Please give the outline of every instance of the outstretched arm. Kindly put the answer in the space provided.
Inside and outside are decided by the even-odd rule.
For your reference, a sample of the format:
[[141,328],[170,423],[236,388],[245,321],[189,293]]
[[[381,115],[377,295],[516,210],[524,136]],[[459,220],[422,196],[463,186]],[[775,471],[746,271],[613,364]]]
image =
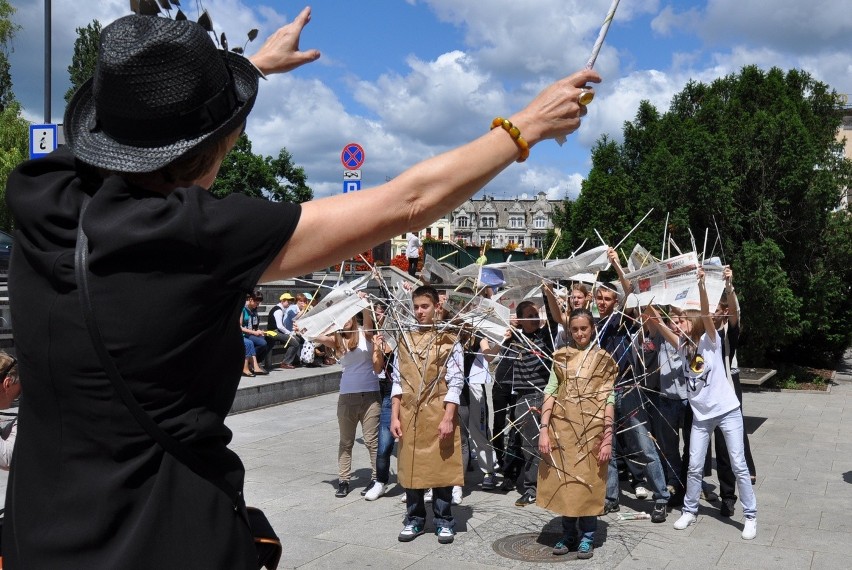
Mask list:
[[[263,274],[261,281],[271,281],[329,266],[334,262],[366,250],[374,244],[425,226],[460,205],[519,157],[519,148],[509,134],[501,127],[488,131],[489,125],[483,125],[484,135],[465,145],[419,163],[386,183],[368,190],[311,201],[302,205],[300,218],[294,233]],[[600,82],[600,77],[594,70],[583,70],[561,80],[544,89],[525,109],[511,116],[510,120],[531,147],[541,141],[570,134],[577,129],[586,110],[578,101],[583,84]],[[392,203],[398,207],[387,208]]]
[[728,309],[728,324],[733,327],[738,325],[739,317],[739,308],[738,299],[732,282],[733,278],[733,273],[731,268],[728,265],[723,272],[723,276],[725,279],[725,290],[727,295]]
[[569,330],[568,321],[569,315],[561,309],[558,301],[549,284],[542,280],[542,289],[544,293],[550,313],[555,318],[557,318],[565,331]]
[[608,259],[616,271],[617,274],[625,294],[624,302],[622,306],[626,305],[627,298],[633,291],[633,287],[632,282],[625,278],[625,273],[620,263],[620,259],[616,250],[610,247],[608,250]]
[[709,302],[705,284],[705,273],[703,268],[699,268],[697,276],[698,280],[699,297],[701,318],[705,328],[705,334],[707,334],[708,340],[712,343],[716,342],[717,335],[712,315],[709,310]]

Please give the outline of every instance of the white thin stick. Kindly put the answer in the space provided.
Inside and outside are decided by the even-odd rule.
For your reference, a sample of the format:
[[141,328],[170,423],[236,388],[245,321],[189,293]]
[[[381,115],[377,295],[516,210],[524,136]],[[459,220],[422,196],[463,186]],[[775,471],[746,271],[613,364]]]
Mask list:
[[715,219],[715,215],[714,214],[713,219],[715,228],[717,232],[717,236],[719,240],[722,262],[724,266],[725,263],[725,256],[724,251],[721,234]]
[[663,243],[662,241],[661,258],[659,259],[665,259],[665,254],[667,239],[667,233],[669,217],[670,213],[667,212],[664,226]]
[[[594,45],[590,56],[585,66],[585,69],[592,69],[603,43],[619,3],[619,0],[613,0],[607,15],[600,29],[598,36]],[[555,139],[561,147],[567,140],[565,136],[560,136]],[[591,98],[586,102],[586,103],[590,102]]]
[[630,236],[649,215],[653,212],[654,208],[651,208],[641,220],[619,241],[613,248],[616,249]]
[[613,0],[609,9],[609,11],[601,27],[597,38],[592,50],[590,57],[587,62],[585,68],[588,69],[592,69],[603,43],[619,3],[619,0]]
[[701,264],[703,265],[706,261],[706,248],[709,230],[709,228],[705,228],[705,237],[702,251]]
[[594,229],[595,232],[600,241],[601,241],[602,245],[607,246],[609,245],[604,241],[604,240],[599,233],[597,229]]

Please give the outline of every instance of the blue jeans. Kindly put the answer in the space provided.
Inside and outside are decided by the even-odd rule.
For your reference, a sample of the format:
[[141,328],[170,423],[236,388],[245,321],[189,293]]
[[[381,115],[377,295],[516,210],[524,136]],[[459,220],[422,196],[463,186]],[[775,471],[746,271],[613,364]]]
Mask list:
[[253,336],[244,337],[251,341],[254,346],[258,362],[263,362],[268,350],[268,346],[265,337],[252,335]]
[[684,491],[685,483],[682,479],[682,456],[680,448],[680,435],[685,426],[686,415],[689,408],[688,400],[671,399],[660,396],[657,400],[657,407],[658,413],[651,414],[653,432],[657,440],[660,458],[662,463],[666,482],[680,491]]
[[389,389],[382,399],[379,426],[378,444],[376,460],[376,480],[381,483],[387,484],[389,482],[390,470],[390,460],[393,450],[395,441],[390,431],[391,409],[391,397]]
[[578,517],[562,516],[563,537],[568,538],[572,537],[576,540],[578,536],[578,526],[579,531],[582,535],[580,538],[594,542],[594,538],[597,525],[597,516],[584,516]]
[[[452,487],[434,487],[433,492],[433,521],[436,528],[445,527],[455,529],[455,522],[451,511]],[[421,528],[425,526],[426,509],[424,499],[425,489],[406,489],[406,515],[404,521],[404,525],[415,524]]]
[[711,435],[716,427],[720,428],[724,436],[730,456],[732,469],[735,474],[744,516],[756,516],[757,504],[744,452],[742,409],[738,408],[720,416],[704,420],[693,419],[690,442],[690,455],[686,493],[684,501],[683,512],[697,513],[705,458]]
[[[643,467],[646,480],[654,494],[654,498],[657,503],[668,503],[670,496],[662,466],[654,442],[650,436],[649,429],[648,401],[638,386],[625,385],[622,389],[616,390],[615,415],[615,433],[621,432],[622,440],[627,446],[627,450],[619,450],[617,444],[618,438],[613,436],[612,445],[613,458],[621,455]],[[618,503],[620,496],[620,487],[616,461],[610,460],[608,468],[606,500]]]

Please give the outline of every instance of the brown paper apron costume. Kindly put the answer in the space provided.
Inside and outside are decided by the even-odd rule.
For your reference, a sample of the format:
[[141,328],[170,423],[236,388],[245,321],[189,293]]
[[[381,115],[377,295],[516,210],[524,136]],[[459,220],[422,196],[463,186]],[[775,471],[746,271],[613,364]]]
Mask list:
[[611,393],[618,368],[606,350],[594,347],[587,351],[564,346],[553,354],[554,370],[559,381],[548,429],[553,451],[542,456],[539,469],[536,502],[538,506],[565,516],[596,516],[602,514],[604,507],[608,464],[597,464],[598,444],[602,438],[606,400]]
[[399,441],[398,460],[398,481],[405,489],[422,489],[460,485],[464,483],[459,425],[456,416],[453,437],[442,440],[438,440],[438,426],[444,415],[444,399],[448,390],[445,379],[447,363],[457,339],[456,335],[429,328],[423,331],[406,332],[401,336],[398,351],[398,367],[402,391],[400,413],[402,436]]

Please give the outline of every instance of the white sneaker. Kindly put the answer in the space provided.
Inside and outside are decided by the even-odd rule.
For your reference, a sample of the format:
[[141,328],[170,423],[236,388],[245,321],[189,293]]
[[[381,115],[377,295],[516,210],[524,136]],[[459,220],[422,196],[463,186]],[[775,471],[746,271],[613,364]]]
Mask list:
[[695,524],[696,520],[696,516],[694,514],[687,512],[683,512],[680,518],[674,523],[673,527],[678,530],[682,530],[693,524]]
[[430,487],[429,489],[427,489],[424,495],[424,502],[432,502],[433,496],[433,491]]
[[454,486],[452,490],[452,505],[460,505],[463,500],[463,490],[461,486]]
[[751,540],[756,537],[757,529],[756,516],[746,516],[744,520],[744,528],[742,532],[742,539],[747,540]]
[[373,501],[377,499],[385,494],[386,484],[376,481],[368,491],[365,495],[365,500],[369,501]]
[[402,489],[402,493],[400,498],[400,502],[404,504],[408,503],[407,502],[407,494],[405,490],[406,489]]
[[649,498],[653,495],[648,489],[642,486],[637,486],[635,489],[635,496],[637,499],[644,500]]

